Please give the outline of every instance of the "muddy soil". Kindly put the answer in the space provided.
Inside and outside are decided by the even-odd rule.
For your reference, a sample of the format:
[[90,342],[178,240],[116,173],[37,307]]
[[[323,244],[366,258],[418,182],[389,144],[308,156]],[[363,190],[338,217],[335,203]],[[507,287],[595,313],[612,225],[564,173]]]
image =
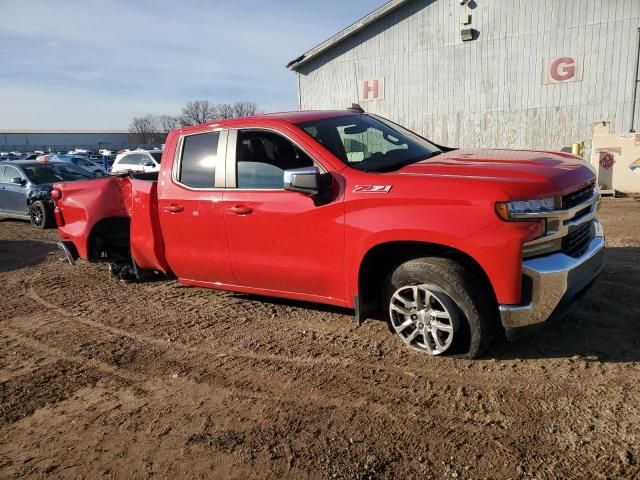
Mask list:
[[605,199],[601,214],[608,236],[607,268],[582,303],[570,316],[512,341],[500,340],[482,360],[432,358],[406,349],[378,320],[355,327],[352,312],[330,307],[184,287],[170,280],[127,285],[109,276],[106,266],[80,262],[73,266],[60,262],[55,247],[56,231],[37,231],[24,222],[0,220],[0,478],[281,478],[640,478],[640,203],[630,199]]

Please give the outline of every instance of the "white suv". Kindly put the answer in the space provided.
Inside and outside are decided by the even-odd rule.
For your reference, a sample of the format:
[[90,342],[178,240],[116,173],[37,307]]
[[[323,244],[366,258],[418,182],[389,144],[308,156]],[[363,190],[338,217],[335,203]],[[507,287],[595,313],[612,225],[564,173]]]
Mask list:
[[158,172],[160,168],[160,163],[162,155],[162,150],[136,150],[125,152],[117,156],[111,168],[111,173],[125,173],[130,171],[141,172]]

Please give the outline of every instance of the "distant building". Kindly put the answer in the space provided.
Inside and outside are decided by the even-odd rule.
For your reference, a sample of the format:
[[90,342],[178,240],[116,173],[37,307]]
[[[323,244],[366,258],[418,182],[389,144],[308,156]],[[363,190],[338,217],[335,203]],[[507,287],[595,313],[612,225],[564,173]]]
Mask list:
[[583,140],[586,144],[585,159],[589,149],[595,121],[608,121],[617,133],[640,129],[640,91],[633,104],[639,48],[640,0],[393,0],[289,63],[288,67],[297,74],[300,109],[346,108],[356,101],[368,111],[380,114],[408,127],[439,143],[451,146],[501,146],[561,150]]
[[13,151],[18,151],[22,152],[38,150],[47,151],[66,151],[78,148],[83,148],[96,150],[105,148],[110,149],[128,146],[136,140],[126,131],[113,130],[95,131],[36,130],[0,130],[0,151],[4,152]]

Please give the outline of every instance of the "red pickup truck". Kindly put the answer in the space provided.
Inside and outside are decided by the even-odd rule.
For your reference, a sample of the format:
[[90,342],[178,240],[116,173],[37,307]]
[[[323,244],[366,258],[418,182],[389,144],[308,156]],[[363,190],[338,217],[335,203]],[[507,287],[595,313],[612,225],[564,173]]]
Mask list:
[[541,323],[560,312],[592,283],[603,267],[604,234],[596,216],[600,198],[592,168],[571,154],[540,151],[493,149],[456,149],[440,146],[392,122],[354,108],[343,111],[316,111],[283,113],[221,121],[175,130],[168,135],[159,173],[131,174],[55,185],[52,194],[62,247],[70,261],[80,258],[127,266],[140,278],[154,271],[177,277],[183,284],[331,304],[355,309],[358,322],[378,312],[384,314],[392,331],[409,346],[432,355],[447,353],[475,357],[485,350],[495,332]]

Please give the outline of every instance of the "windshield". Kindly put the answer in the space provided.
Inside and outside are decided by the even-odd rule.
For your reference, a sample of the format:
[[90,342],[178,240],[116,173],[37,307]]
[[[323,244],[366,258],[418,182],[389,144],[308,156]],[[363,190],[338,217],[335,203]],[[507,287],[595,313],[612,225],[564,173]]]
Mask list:
[[150,152],[151,155],[159,165],[160,161],[161,163],[162,154],[161,152]]
[[320,143],[346,164],[356,169],[375,172],[391,171],[441,153],[439,148],[411,132],[382,118],[364,114],[357,114],[329,118],[301,123],[298,126]]
[[44,164],[23,166],[23,170],[31,182],[37,184],[43,184],[54,183],[64,181],[70,181],[82,179],[93,178],[87,171],[75,166],[71,164]]

